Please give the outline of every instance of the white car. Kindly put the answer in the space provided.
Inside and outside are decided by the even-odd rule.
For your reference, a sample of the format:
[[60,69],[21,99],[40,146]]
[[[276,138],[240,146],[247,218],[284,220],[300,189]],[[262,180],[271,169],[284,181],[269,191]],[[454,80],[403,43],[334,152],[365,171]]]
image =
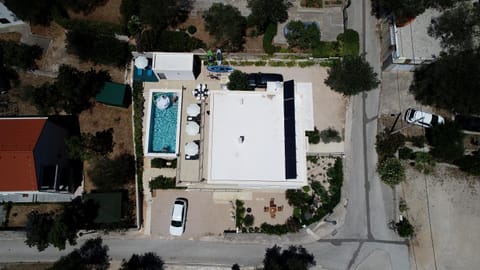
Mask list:
[[186,199],[182,198],[177,198],[174,203],[172,211],[172,214],[170,226],[170,234],[174,236],[180,236],[184,233],[185,229],[186,215],[188,206],[188,202]]
[[417,110],[413,108],[409,108],[405,113],[405,114],[404,118],[406,122],[417,125],[427,128],[431,128],[433,126],[440,124],[444,124],[445,122],[444,118],[440,116],[425,112]]

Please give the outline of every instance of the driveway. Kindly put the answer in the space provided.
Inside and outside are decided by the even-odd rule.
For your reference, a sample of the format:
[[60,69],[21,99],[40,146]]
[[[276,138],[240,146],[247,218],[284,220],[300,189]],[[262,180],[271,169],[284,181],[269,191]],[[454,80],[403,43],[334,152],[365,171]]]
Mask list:
[[231,216],[233,209],[231,204],[227,201],[214,201],[213,192],[205,191],[168,190],[155,190],[152,205],[151,232],[152,236],[170,237],[169,230],[172,209],[174,200],[178,197],[182,197],[188,199],[188,207],[185,234],[180,238],[189,239],[212,235],[222,235],[225,230],[235,230],[235,221]]

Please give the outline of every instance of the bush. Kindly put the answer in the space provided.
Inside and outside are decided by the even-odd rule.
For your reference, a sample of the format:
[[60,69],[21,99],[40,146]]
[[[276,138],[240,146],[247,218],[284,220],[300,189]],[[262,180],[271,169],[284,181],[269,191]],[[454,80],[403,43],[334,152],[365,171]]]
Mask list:
[[266,53],[270,55],[274,54],[277,50],[278,52],[278,47],[277,47],[272,44],[274,36],[277,34],[277,24],[271,23],[266,27],[265,33],[263,37],[263,48],[265,52]]
[[162,175],[159,176],[149,182],[149,186],[151,190],[156,189],[172,189],[176,187],[176,178],[169,178]]
[[403,160],[407,160],[415,158],[415,155],[413,154],[413,150],[407,147],[401,147],[398,149],[399,153],[399,158]]
[[315,126],[313,131],[306,131],[306,135],[308,138],[308,142],[311,144],[317,144],[320,142],[320,138],[321,139],[319,130],[318,130]]
[[387,157],[387,158],[381,161],[380,162],[377,167],[377,171],[379,174],[382,181],[389,185],[393,187],[393,186],[398,184],[402,181],[405,180],[405,169],[399,160],[393,157]]
[[329,128],[321,131],[319,136],[324,143],[336,142],[340,142],[342,139],[340,135],[339,136],[339,132],[334,129],[330,127]]
[[395,225],[397,231],[400,237],[410,238],[414,233],[414,228],[412,224],[404,217],[403,218],[403,219],[397,223]]
[[313,61],[299,61],[298,64],[299,67],[303,68],[315,65],[315,62]]
[[237,199],[235,202],[235,206],[236,214],[235,212],[236,218],[236,227],[239,228],[243,228],[245,213],[246,210],[244,206],[244,202],[240,200]]
[[267,234],[273,234],[280,235],[285,234],[289,232],[288,228],[285,224],[281,224],[271,225],[266,223],[262,223],[261,226],[262,233],[263,232]]
[[143,94],[143,83],[139,82],[134,82],[132,91],[133,105],[133,117],[134,135],[135,153],[136,159],[135,164],[137,176],[137,183],[139,194],[142,194],[143,190],[143,181],[142,183],[143,175],[143,149],[142,128],[143,120],[144,106],[145,100]]
[[197,32],[197,28],[195,26],[192,25],[188,26],[187,31],[187,32],[192,35],[196,33]]
[[245,215],[243,222],[244,226],[249,227],[251,227],[254,223],[254,216],[250,214],[246,214],[248,215]]
[[88,172],[91,180],[96,187],[101,190],[114,190],[122,187],[130,181],[134,179],[135,171],[135,165],[134,156],[127,154],[121,154],[113,159],[101,158],[95,161],[92,167]]
[[385,158],[394,156],[399,147],[403,146],[405,142],[405,136],[400,133],[390,134],[387,129],[376,136],[376,150],[380,160],[382,160]]
[[342,33],[337,36],[337,40],[339,45],[340,50],[340,54],[343,56],[348,55],[352,55],[356,56],[359,55],[360,46],[359,41],[359,37],[358,33],[354,30],[350,29],[346,29],[344,33]]
[[151,160],[151,167],[154,168],[176,168],[177,159],[171,160],[167,160],[160,158],[155,158]]
[[436,164],[434,159],[429,153],[421,152],[416,152],[415,155],[415,169],[425,174],[429,174],[432,173]]
[[312,56],[316,58],[325,58],[334,57],[339,55],[338,50],[338,42],[332,41],[334,42],[326,41],[320,41],[319,45],[312,50]]
[[248,74],[243,72],[239,70],[234,70],[229,76],[229,81],[227,84],[227,88],[231,90],[254,90],[253,88],[249,86],[248,81]]

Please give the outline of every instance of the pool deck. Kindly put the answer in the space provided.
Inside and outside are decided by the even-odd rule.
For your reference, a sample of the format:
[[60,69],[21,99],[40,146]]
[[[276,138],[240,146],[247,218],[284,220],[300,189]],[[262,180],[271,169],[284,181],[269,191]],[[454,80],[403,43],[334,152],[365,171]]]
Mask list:
[[[192,186],[202,185],[202,179],[206,179],[207,175],[208,161],[207,155],[208,151],[209,125],[210,121],[209,112],[209,98],[203,101],[198,101],[191,92],[193,91],[199,83],[207,84],[210,91],[222,91],[222,83],[227,81],[227,74],[218,80],[209,78],[207,74],[211,73],[202,65],[202,71],[196,81],[172,81],[162,80],[158,82],[144,82],[144,96],[145,100],[144,115],[148,116],[149,97],[150,89],[182,90],[181,108],[179,144],[179,151],[177,159],[177,167],[176,174],[178,186]],[[202,108],[199,117],[200,133],[194,136],[189,135],[184,131],[187,123],[187,114],[186,112],[188,105],[197,103]],[[185,159],[185,144],[194,141],[199,142],[199,158],[196,160],[189,160]],[[143,134],[145,135],[147,131],[147,117],[144,117]],[[151,177],[158,176],[151,172],[155,175],[146,174],[148,178],[144,179],[148,183]],[[145,161],[149,163],[152,158],[146,156]]]

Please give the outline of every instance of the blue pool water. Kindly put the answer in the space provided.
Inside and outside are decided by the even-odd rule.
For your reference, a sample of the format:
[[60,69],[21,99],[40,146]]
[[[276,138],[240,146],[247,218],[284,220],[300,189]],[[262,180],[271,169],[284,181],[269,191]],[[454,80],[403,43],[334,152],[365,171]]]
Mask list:
[[[153,95],[151,107],[150,131],[148,150],[152,153],[175,153],[176,147],[176,142],[178,111],[178,101],[173,103],[173,98],[177,94],[170,92],[167,93],[163,92],[154,92]],[[171,101],[169,107],[163,110],[157,108],[155,101],[160,95],[165,95],[169,97]]]

